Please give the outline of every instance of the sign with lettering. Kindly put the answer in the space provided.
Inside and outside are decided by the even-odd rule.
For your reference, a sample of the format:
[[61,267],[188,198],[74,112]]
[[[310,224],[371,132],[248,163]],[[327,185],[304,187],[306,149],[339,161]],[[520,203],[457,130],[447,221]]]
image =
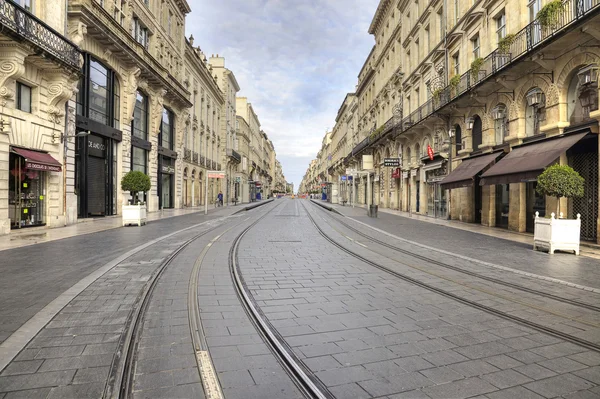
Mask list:
[[89,135],[87,140],[88,146],[88,155],[101,158],[106,158],[106,150],[105,139],[101,137],[93,135]]
[[403,173],[402,171],[402,177],[403,179],[407,179],[409,174],[408,171],[404,171]]
[[225,178],[225,173],[220,171],[209,171],[207,172],[208,178],[212,178],[221,179]]
[[400,165],[400,159],[398,158],[384,158],[384,166],[387,167],[399,167]]
[[25,165],[25,168],[29,170],[49,171],[56,172],[61,172],[62,170],[61,166],[49,165],[34,162],[28,161],[27,161]]
[[175,169],[172,165],[164,164],[161,167],[161,173],[168,174],[175,174]]

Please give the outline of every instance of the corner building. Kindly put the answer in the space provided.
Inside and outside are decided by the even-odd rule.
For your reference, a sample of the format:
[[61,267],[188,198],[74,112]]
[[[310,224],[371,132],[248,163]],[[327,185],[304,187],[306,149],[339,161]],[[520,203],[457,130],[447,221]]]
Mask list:
[[68,40],[65,30],[65,1],[58,0],[46,3],[22,0],[12,2],[0,1],[0,38],[2,42],[0,53],[0,164],[0,234],[8,234],[11,230],[41,226],[58,227],[75,221],[76,198],[69,184],[73,180],[72,145],[69,137],[74,133],[75,125],[74,111],[65,105],[76,90],[82,61],[82,56],[76,43]]
[[[586,179],[585,196],[579,199],[562,199],[568,217],[582,216],[581,239],[598,242],[598,119],[598,71],[600,53],[597,49],[600,36],[596,28],[600,3],[565,0],[556,20],[547,23],[538,19],[536,14],[548,3],[543,1],[442,1],[381,0],[368,31],[376,41],[360,72],[356,90],[357,110],[350,119],[357,129],[346,133],[353,146],[344,156],[332,154],[333,168],[327,169],[327,179],[339,178],[345,168],[361,169],[362,154],[373,154],[375,169],[371,178],[374,204],[435,217],[448,218],[521,232],[533,231],[534,213],[548,214],[556,209],[556,199],[540,197],[535,191],[537,176],[551,163],[569,164]],[[366,179],[354,181],[359,203],[365,203]],[[400,158],[400,167],[384,167],[384,158]]]
[[69,34],[74,43],[81,47],[84,59],[76,102],[70,103],[76,110],[76,134],[80,135],[75,143],[75,192],[77,196],[77,213],[79,218],[120,214],[121,205],[131,200],[130,194],[120,191],[120,179],[128,170],[139,170],[151,176],[152,190],[144,197],[150,211],[181,206],[182,136],[187,108],[191,107],[190,94],[182,84],[184,44],[185,15],[191,11],[184,0],[173,1],[145,0],[114,1],[74,0],[69,2],[68,11]]

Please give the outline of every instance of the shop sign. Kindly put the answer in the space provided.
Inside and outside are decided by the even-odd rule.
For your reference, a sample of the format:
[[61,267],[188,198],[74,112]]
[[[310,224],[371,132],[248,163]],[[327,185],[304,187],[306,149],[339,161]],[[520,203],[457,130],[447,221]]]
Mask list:
[[408,171],[404,171],[403,173],[402,171],[402,177],[403,179],[407,179],[408,177]]
[[167,165],[163,164],[161,167],[161,173],[168,174],[175,174],[175,169],[173,166],[169,165]]
[[240,183],[241,181],[241,177],[235,177],[235,181],[236,183]]
[[105,158],[106,153],[105,152],[106,150],[105,139],[101,137],[90,135],[88,138],[88,155],[96,157]]
[[387,167],[399,167],[400,165],[400,159],[398,158],[384,158],[384,166]]
[[31,170],[47,171],[56,172],[61,172],[62,170],[61,166],[53,165],[49,165],[28,161],[27,161],[25,165],[25,168]]
[[417,171],[418,170],[414,169],[412,170],[411,171],[411,177],[416,177],[417,175]]
[[341,176],[341,180],[344,181],[348,180],[347,179],[347,176]]
[[[225,174],[224,172],[216,171],[210,171],[207,173],[208,177],[208,178],[212,178],[221,179],[225,178]],[[258,186],[258,183],[257,184]]]
[[431,146],[428,144],[427,148],[427,152],[430,160],[433,160],[434,158],[434,152]]
[[392,173],[392,178],[396,179],[400,178],[400,176],[401,172],[399,168],[395,169]]

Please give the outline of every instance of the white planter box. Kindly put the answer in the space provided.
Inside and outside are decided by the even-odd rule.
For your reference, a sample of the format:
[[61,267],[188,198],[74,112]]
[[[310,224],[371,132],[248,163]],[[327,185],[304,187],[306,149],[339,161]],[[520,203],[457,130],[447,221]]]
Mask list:
[[554,213],[551,214],[551,218],[540,218],[538,212],[536,212],[534,230],[534,239],[533,250],[543,249],[546,250],[551,254],[556,250],[574,251],[575,255],[579,255],[580,247],[580,233],[581,223],[580,214],[577,214],[577,219],[556,219]]
[[123,226],[131,224],[137,224],[138,226],[145,225],[147,221],[146,205],[123,205],[122,214]]

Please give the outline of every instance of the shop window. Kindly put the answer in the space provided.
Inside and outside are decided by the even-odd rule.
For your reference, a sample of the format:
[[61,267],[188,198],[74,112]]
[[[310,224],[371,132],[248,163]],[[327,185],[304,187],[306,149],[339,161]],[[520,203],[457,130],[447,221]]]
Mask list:
[[11,228],[19,228],[39,226],[45,225],[46,189],[46,172],[38,170],[27,169],[25,159],[15,154],[11,153],[9,157],[9,168],[10,172],[9,179],[9,217],[11,221]]
[[120,87],[115,72],[108,68],[88,54],[84,55],[84,65],[77,95],[77,114],[88,118],[108,126],[119,128]]
[[147,162],[148,164],[147,155],[147,151],[141,148],[136,147],[132,147],[132,158],[131,156],[132,162],[131,169],[135,171],[139,171],[147,174]]
[[19,110],[26,112],[31,113],[31,98],[32,88],[24,84],[17,82],[16,87],[16,105]]

